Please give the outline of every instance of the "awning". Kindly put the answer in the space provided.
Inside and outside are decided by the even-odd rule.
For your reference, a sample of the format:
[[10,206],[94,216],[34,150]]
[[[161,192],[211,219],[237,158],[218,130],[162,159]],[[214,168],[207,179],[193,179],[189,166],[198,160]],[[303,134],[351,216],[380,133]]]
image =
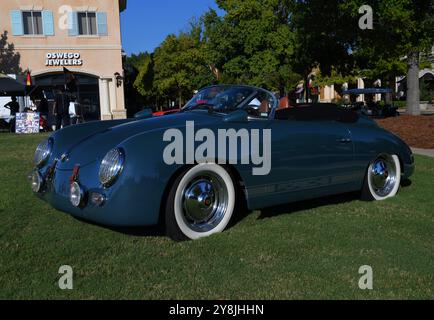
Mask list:
[[17,81],[16,80],[5,75],[0,74],[0,96],[25,96],[26,94],[26,86],[23,84]]
[[393,93],[393,90],[389,88],[366,88],[364,89],[352,89],[344,91],[343,92],[344,95],[351,95],[370,94],[382,94]]

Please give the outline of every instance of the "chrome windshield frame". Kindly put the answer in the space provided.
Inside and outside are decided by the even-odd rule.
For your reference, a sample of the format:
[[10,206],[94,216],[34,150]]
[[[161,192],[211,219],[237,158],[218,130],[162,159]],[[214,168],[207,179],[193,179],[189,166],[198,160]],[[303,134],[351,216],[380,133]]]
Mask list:
[[[278,105],[278,100],[275,94],[267,90],[258,87],[245,85],[231,85],[223,84],[221,85],[214,85],[201,88],[185,105],[181,110],[182,111],[188,111],[186,110],[185,110],[189,104],[193,101],[197,94],[204,90],[205,90],[218,87],[225,87],[229,88],[234,87],[245,88],[252,89],[253,90],[251,95],[244,100],[247,100],[247,98],[252,97],[259,92],[263,92],[270,96],[272,99],[272,107],[268,117],[269,121],[270,120],[274,119],[276,110]],[[238,105],[236,109],[240,109],[244,107],[246,105],[246,101],[243,101]],[[216,113],[221,113],[217,111],[216,111]]]

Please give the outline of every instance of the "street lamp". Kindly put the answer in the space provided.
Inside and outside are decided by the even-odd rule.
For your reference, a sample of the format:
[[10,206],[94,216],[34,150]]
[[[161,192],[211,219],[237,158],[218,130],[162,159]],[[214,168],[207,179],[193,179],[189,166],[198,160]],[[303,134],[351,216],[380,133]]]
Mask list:
[[116,72],[114,75],[116,80],[116,86],[119,87],[122,85],[122,82],[124,78],[122,77],[120,73]]

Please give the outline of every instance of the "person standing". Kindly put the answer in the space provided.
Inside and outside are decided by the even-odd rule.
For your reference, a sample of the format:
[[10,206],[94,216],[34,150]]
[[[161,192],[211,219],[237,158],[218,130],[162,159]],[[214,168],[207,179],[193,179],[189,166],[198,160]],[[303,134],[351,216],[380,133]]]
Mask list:
[[39,103],[37,111],[42,115],[47,116],[49,111],[49,106],[48,101],[42,93],[41,98],[40,103]]
[[43,93],[40,96],[40,101],[37,108],[37,112],[39,113],[40,117],[40,126],[44,129],[42,130],[51,131],[52,129],[49,122],[49,104]]
[[28,109],[29,112],[37,112],[38,107],[36,102],[36,98],[33,94],[31,97],[30,95],[30,101]]
[[71,97],[69,104],[69,114],[72,126],[78,123],[78,118],[76,105],[76,101],[75,97]]
[[48,104],[48,116],[47,114],[48,125],[51,131],[55,131],[56,121],[54,106],[55,107],[54,99],[56,92],[57,91],[52,91],[54,92],[51,92],[53,99],[51,103],[49,101]]
[[17,103],[17,98],[14,96],[12,96],[11,99],[11,101],[4,106],[6,108],[10,110],[10,115],[12,116],[16,116],[16,113],[18,113],[20,107],[18,101]]
[[77,124],[80,124],[85,122],[84,119],[83,108],[82,104],[81,104],[79,99],[76,99],[75,106],[77,120]]
[[11,100],[11,101],[5,105],[3,106],[6,108],[10,110],[11,119],[10,122],[10,128],[11,132],[15,132],[16,128],[16,115],[19,111],[20,107],[16,97],[12,95]]
[[68,97],[62,88],[59,88],[55,96],[54,101],[54,112],[56,123],[56,130],[60,130],[62,126],[66,127],[70,125],[69,104],[69,99]]

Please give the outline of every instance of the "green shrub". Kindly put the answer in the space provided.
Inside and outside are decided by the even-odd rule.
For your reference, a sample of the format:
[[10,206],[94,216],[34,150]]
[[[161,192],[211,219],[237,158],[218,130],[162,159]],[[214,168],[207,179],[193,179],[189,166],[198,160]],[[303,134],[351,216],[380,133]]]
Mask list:
[[404,108],[406,108],[406,101],[402,101],[398,100],[397,101],[393,101],[393,105],[401,109]]

